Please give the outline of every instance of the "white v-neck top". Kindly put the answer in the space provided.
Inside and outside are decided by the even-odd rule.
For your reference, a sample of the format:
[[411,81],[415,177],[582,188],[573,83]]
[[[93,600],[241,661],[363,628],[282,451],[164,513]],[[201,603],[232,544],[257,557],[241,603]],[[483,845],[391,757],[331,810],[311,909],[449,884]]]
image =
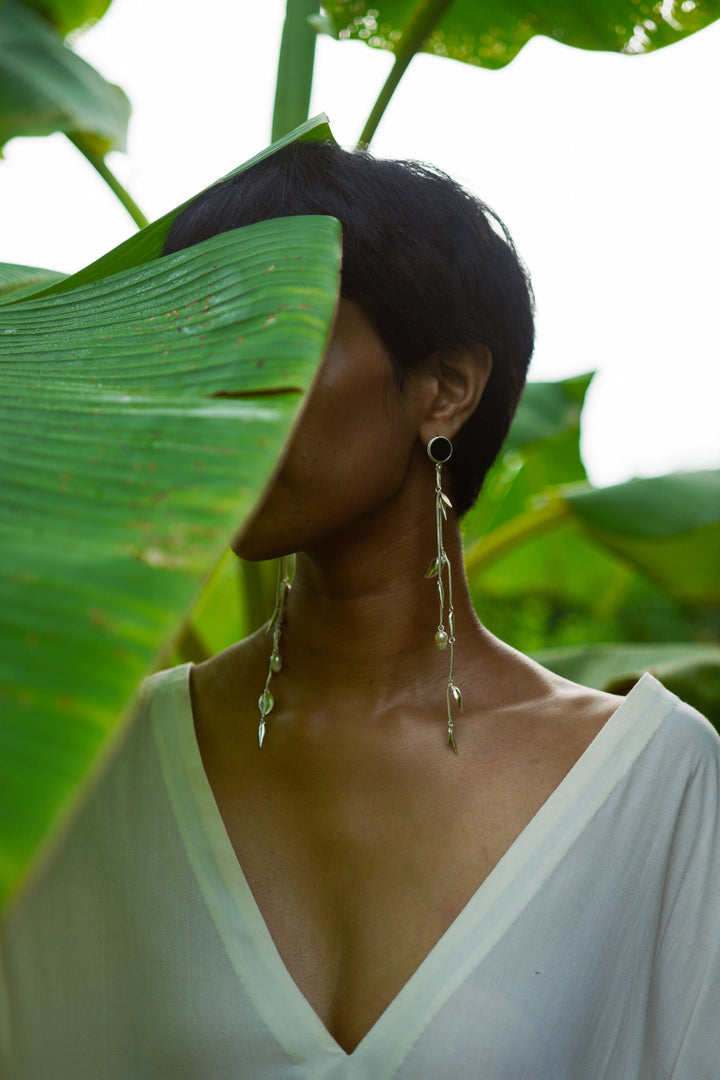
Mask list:
[[237,861],[204,771],[195,736],[186,665],[150,678],[138,720],[41,884],[6,922],[0,969],[0,1073],[7,1080],[434,1080],[718,1080],[720,1076],[720,740],[707,722],[648,675],[642,678],[353,1053],[347,1055],[332,1038],[286,971]]

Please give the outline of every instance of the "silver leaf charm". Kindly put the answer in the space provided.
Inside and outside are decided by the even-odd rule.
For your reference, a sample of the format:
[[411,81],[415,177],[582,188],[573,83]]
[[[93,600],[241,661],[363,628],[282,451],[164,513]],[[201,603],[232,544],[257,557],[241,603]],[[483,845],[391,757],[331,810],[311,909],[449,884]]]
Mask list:
[[448,745],[451,747],[455,754],[459,756],[453,730],[449,726],[448,731]]
[[441,492],[441,497],[444,503],[448,508],[452,509],[452,503],[448,496],[443,492]]
[[262,747],[265,734],[265,721],[262,719],[258,727],[258,739],[259,747]]
[[431,579],[437,576],[440,568],[440,564],[439,560],[436,556],[431,562],[429,567],[425,575],[425,579]]
[[274,698],[268,689],[264,689],[258,700],[258,706],[262,720],[271,712],[274,707]]
[[456,685],[452,684],[450,688],[451,694],[457,705],[459,709],[462,709],[462,697],[460,689]]

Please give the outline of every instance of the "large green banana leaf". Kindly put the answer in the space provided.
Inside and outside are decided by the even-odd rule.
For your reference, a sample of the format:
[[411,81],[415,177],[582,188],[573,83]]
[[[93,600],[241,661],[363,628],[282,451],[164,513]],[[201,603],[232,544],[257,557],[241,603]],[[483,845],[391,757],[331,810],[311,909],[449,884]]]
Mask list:
[[645,52],[671,44],[709,24],[720,16],[720,3],[716,0],[698,0],[692,3],[661,4],[654,0],[483,0],[388,0],[330,0],[323,4],[328,20],[327,29],[341,39],[364,40],[368,45],[401,55],[420,32],[420,39],[412,48],[494,69],[504,67],[534,35],[544,35],[565,44],[591,50],[619,51],[628,53]]
[[[96,773],[121,735],[139,679],[165,656],[186,608],[266,483],[324,349],[335,307],[339,268],[339,224],[330,218],[310,217],[268,222],[221,235],[176,255],[153,259],[147,237],[139,234],[87,272],[18,300],[19,289],[8,292],[0,306],[0,789],[0,898],[5,901],[17,890],[39,846],[67,822],[84,779]],[[18,284],[22,272],[10,267],[4,279]],[[163,240],[152,226],[155,254]],[[165,218],[164,233],[177,210]]]
[[35,11],[18,0],[4,0],[0,5],[0,150],[12,137],[46,135],[60,131],[72,137],[90,157],[100,158],[110,150],[124,149],[130,105],[122,89],[108,83],[89,65],[64,44],[58,32]]

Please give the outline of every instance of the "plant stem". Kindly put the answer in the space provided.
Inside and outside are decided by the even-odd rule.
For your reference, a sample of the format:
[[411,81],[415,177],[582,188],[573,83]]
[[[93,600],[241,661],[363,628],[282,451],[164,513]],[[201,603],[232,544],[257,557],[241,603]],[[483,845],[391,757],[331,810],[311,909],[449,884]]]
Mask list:
[[441,17],[453,0],[423,0],[416,8],[408,23],[395,56],[395,61],[388,77],[372,109],[358,142],[358,148],[367,149],[395,90],[412,59],[422,46]]
[[68,138],[86,158],[112,190],[139,228],[143,228],[149,224],[148,220],[123,186],[107,165],[102,155],[96,151],[79,135],[69,134]]
[[572,515],[568,502],[560,496],[554,496],[546,502],[523,513],[495,529],[474,543],[465,551],[464,560],[467,574],[481,572],[494,562],[510,551],[533,538],[556,527]]
[[285,18],[280,49],[271,136],[273,142],[304,122],[308,117],[313,75],[316,33],[308,20],[310,16],[318,13],[320,6],[319,0],[287,0]]

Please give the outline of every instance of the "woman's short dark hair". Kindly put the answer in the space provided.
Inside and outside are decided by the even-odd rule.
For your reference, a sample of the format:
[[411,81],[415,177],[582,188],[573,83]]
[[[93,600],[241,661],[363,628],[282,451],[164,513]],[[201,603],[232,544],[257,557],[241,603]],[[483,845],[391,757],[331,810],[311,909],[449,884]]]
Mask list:
[[367,152],[348,152],[329,142],[303,142],[290,145],[254,166],[207,189],[178,216],[168,234],[164,253],[177,251],[222,232],[270,218],[321,213],[340,219],[343,239],[341,294],[362,306],[390,352],[400,384],[427,356],[483,343],[492,353],[492,372],[478,407],[456,436],[453,458],[448,466],[456,510],[461,515],[471,507],[506,436],[524,385],[534,340],[532,288],[505,225],[491,210],[437,168],[415,162],[376,159]]

